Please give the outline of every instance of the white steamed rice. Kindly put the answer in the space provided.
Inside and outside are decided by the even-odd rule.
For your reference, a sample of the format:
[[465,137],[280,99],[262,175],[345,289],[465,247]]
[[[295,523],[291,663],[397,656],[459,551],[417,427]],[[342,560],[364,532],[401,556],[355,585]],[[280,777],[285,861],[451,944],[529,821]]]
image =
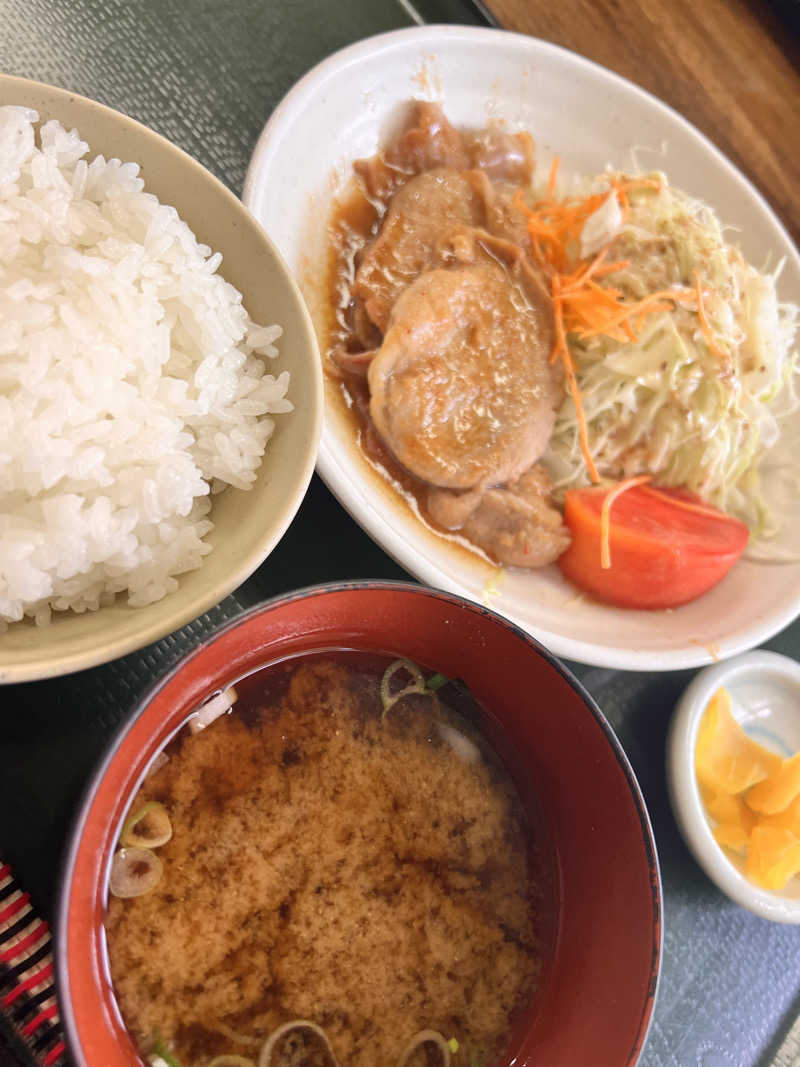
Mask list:
[[204,538],[212,528],[210,495],[229,485],[247,490],[253,483],[274,423],[270,415],[290,411],[288,372],[269,376],[261,357],[275,357],[280,326],[255,326],[243,308],[241,295],[217,273],[221,258],[199,243],[177,212],[146,192],[136,164],[96,158],[87,162],[88,144],[53,120],[41,126],[36,144],[36,112],[18,107],[0,107],[0,627],[29,615],[43,625],[55,611],[96,609],[123,593],[134,607],[154,602],[177,588],[176,575],[198,567],[211,548]]

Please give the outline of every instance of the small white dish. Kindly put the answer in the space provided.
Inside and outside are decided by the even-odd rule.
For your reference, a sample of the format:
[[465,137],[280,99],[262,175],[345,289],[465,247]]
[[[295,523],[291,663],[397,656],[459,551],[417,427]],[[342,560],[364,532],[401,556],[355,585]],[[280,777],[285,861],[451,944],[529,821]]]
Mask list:
[[[509,129],[529,129],[535,140],[539,168],[546,175],[555,153],[561,158],[560,174],[596,174],[610,164],[646,167],[663,168],[675,185],[712,204],[755,265],[786,259],[780,282],[780,299],[800,302],[800,258],[785,230],[752,184],[698,131],[668,107],[624,79],[568,51],[531,37],[476,27],[430,26],[402,30],[367,39],[332,55],[300,79],[272,114],[254,150],[242,198],[276,243],[300,283],[321,337],[327,320],[327,224],[332,201],[351,179],[353,160],[375,154],[402,121],[409,99],[438,100],[455,126],[472,129],[500,119]],[[758,646],[793,620],[800,610],[800,563],[775,566],[741,559],[722,583],[698,600],[673,611],[642,612],[617,609],[578,594],[554,565],[534,571],[499,571],[482,558],[430,530],[362,456],[334,385],[327,381],[325,418],[317,469],[340,502],[384,550],[421,581],[483,603],[509,618],[562,657],[605,667],[653,671],[702,666]]]
[[782,923],[800,924],[800,876],[795,876],[781,892],[761,889],[749,881],[736,861],[718,845],[712,834],[712,825],[703,806],[694,768],[694,759],[699,724],[708,702],[718,688],[725,687],[731,695],[733,715],[752,738],[785,758],[800,749],[800,663],[770,651],[753,651],[701,671],[688,686],[678,703],[671,723],[667,747],[667,776],[672,807],[683,836],[701,867],[722,892],[736,903],[765,918]]

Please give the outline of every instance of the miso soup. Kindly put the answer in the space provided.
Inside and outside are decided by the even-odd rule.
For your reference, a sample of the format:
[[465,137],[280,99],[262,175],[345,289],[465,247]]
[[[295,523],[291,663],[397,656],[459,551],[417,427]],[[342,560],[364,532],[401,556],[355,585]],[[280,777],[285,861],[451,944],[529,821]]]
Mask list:
[[395,657],[335,651],[286,660],[243,678],[217,708],[235,699],[232,709],[196,733],[185,725],[140,787],[123,830],[106,920],[111,975],[124,1021],[145,1059],[183,1067],[208,1067],[211,1063],[282,1067],[393,1067],[398,1064],[490,1067],[507,1046],[515,1020],[529,1002],[541,970],[541,877],[521,801],[504,766],[483,736],[480,708],[461,685]]

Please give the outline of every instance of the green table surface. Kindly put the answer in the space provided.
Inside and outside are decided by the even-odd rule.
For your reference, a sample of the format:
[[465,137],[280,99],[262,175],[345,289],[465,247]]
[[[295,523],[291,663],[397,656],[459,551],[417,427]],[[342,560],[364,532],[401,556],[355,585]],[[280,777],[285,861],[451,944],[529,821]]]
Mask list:
[[[483,23],[477,8],[461,0],[286,0],[0,0],[0,70],[72,89],[132,115],[182,146],[239,194],[252,149],[268,115],[291,85],[318,60],[355,40],[417,21]],[[661,863],[664,894],[664,954],[658,999],[650,1034],[640,1061],[643,1067],[766,1067],[800,1006],[800,929],[766,922],[733,905],[704,877],[681,840],[668,803],[664,763],[665,739],[672,708],[694,672],[632,673],[569,664],[603,708],[633,764],[651,815]],[[60,679],[0,688],[0,851],[45,917],[53,913],[58,868],[78,801],[106,744],[151,683],[213,627],[266,598],[292,589],[334,579],[407,577],[353,521],[316,477],[300,512],[275,552],[250,580],[208,614],[149,648],[104,666]],[[796,622],[765,647],[800,658],[800,623]]]

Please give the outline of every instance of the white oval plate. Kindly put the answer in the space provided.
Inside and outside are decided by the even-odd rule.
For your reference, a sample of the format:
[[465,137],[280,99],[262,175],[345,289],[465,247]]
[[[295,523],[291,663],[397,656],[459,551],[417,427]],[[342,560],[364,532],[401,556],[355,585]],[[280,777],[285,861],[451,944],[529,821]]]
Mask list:
[[[788,236],[760,194],[707,139],[670,108],[625,80],[563,49],[529,37],[488,29],[435,26],[396,31],[360,42],[324,60],[293,87],[265,126],[250,163],[243,197],[297,275],[317,325],[324,321],[327,222],[332,199],[349,182],[353,160],[375,154],[403,118],[405,103],[412,98],[441,100],[448,116],[457,126],[478,127],[498,118],[510,129],[527,128],[535,138],[540,166],[547,167],[554,153],[561,157],[561,172],[596,173],[609,163],[628,167],[636,150],[640,165],[664,169],[674,184],[712,204],[723,221],[739,228],[742,251],[757,265],[787,257],[780,285],[780,298],[800,302],[800,259]],[[364,461],[330,388],[317,470],[359,524],[393,557],[421,581],[491,605],[563,657],[601,666],[642,670],[667,670],[697,666],[747,650],[779,631],[800,612],[800,564],[770,565],[741,561],[717,588],[693,603],[669,612],[625,611],[580,598],[554,566],[531,572],[507,571],[497,580],[497,569],[432,532]]]

